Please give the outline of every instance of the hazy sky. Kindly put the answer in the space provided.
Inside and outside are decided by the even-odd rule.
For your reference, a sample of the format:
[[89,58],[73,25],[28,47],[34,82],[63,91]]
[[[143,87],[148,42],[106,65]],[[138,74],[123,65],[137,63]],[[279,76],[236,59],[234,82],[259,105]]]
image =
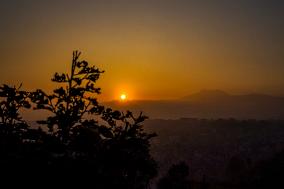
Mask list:
[[50,80],[53,73],[67,70],[71,59],[72,51],[77,49],[82,51],[83,58],[105,70],[99,83],[103,90],[102,96],[104,100],[117,98],[121,92],[125,91],[131,99],[154,99],[182,97],[203,89],[222,89],[232,93],[244,93],[259,92],[279,95],[284,93],[284,1],[280,0],[173,0],[100,0],[60,0],[0,0],[0,82],[19,85],[22,81],[26,89],[41,88],[49,90],[52,86]]

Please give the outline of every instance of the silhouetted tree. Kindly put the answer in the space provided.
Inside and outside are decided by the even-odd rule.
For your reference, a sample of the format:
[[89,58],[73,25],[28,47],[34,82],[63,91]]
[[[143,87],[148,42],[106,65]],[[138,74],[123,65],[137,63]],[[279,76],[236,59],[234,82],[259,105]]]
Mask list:
[[26,122],[22,118],[18,112],[23,108],[30,108],[31,106],[28,100],[29,93],[24,91],[20,90],[21,86],[17,88],[15,87],[11,87],[7,85],[0,86],[0,149],[0,166],[2,172],[6,171],[6,175],[9,170],[13,171],[17,166],[21,164],[20,160],[24,152],[24,140],[26,139],[26,135],[28,130],[28,126]]
[[[95,87],[95,83],[99,78],[100,74],[104,72],[93,66],[89,66],[88,61],[79,61],[80,52],[76,51],[73,53],[73,57],[71,67],[71,71],[69,74],[65,73],[62,74],[56,73],[52,79],[53,82],[64,84],[53,91],[53,94],[49,95],[40,89],[33,93],[32,97],[32,101],[37,104],[36,109],[44,109],[49,111],[54,114],[43,121],[38,122],[42,124],[47,124],[50,132],[57,135],[63,142],[67,142],[73,129],[78,126],[83,124],[84,121],[83,117],[86,113],[95,114],[101,114],[103,110],[103,107],[98,105],[97,99],[95,98],[95,94],[100,94],[100,88]],[[92,126],[95,124],[85,124],[85,126]]]
[[28,100],[29,94],[28,92],[22,91],[20,90],[21,86],[17,88],[15,87],[11,87],[7,85],[4,85],[0,87],[0,96],[1,100],[0,105],[0,124],[4,125],[8,125],[15,126],[19,124],[25,123],[22,119],[19,114],[19,110],[22,108],[30,108],[31,106]]
[[187,177],[188,177],[189,173],[189,168],[185,162],[180,162],[180,163],[172,165],[172,166],[169,170],[167,175],[159,180],[158,185],[157,184],[158,189],[189,189],[190,187],[190,182]]
[[[52,81],[62,85],[53,91],[53,94],[48,94],[39,89],[31,94],[31,100],[36,105],[35,109],[47,110],[53,114],[46,119],[38,122],[48,126],[50,135],[43,140],[43,150],[48,152],[50,168],[61,178],[60,175],[68,175],[69,180],[74,177],[72,182],[84,180],[88,178],[91,183],[98,188],[121,188],[142,189],[147,187],[151,178],[155,177],[157,170],[156,163],[150,155],[149,149],[150,145],[149,140],[156,135],[145,133],[141,124],[147,117],[141,114],[136,118],[130,111],[124,113],[107,108],[98,104],[96,97],[100,92],[100,88],[94,86],[103,72],[94,66],[89,66],[89,62],[79,60],[80,53],[75,51],[72,56],[71,73],[55,74]],[[92,174],[88,174],[86,170],[90,170]]]
[[23,134],[27,129],[27,124],[26,122],[22,120],[22,118],[19,114],[20,109],[23,108],[30,108],[31,106],[28,100],[28,97],[29,93],[24,91],[21,91],[20,88],[21,86],[17,88],[15,87],[11,87],[7,85],[4,85],[0,87],[0,100],[1,98],[0,107],[0,135],[2,147],[9,148],[11,149],[11,146],[8,147],[3,144],[5,143],[11,145],[13,141],[19,143],[20,143],[23,138]]

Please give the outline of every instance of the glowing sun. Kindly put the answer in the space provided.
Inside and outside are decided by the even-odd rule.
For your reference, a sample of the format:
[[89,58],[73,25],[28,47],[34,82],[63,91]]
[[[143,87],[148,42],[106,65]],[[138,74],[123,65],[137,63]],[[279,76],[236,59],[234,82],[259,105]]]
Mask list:
[[121,94],[120,96],[120,100],[123,101],[125,101],[127,98],[126,94]]

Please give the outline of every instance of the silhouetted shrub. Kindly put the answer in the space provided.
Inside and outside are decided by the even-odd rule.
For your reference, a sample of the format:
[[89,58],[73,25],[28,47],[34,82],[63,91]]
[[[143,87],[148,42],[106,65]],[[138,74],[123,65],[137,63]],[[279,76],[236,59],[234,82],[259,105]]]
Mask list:
[[30,108],[31,106],[28,100],[29,94],[28,92],[22,91],[20,90],[21,86],[19,88],[13,87],[11,87],[7,85],[4,85],[0,87],[0,100],[1,98],[0,107],[0,124],[3,125],[14,127],[17,129],[16,127],[19,126],[27,125],[25,121],[23,121],[19,114],[19,110],[22,108]]
[[39,123],[48,125],[49,132],[57,136],[63,143],[68,143],[72,134],[77,131],[76,128],[82,126],[90,128],[93,127],[97,127],[96,121],[93,119],[91,124],[84,124],[84,120],[83,116],[86,114],[95,114],[99,115],[103,113],[104,108],[98,105],[95,95],[100,93],[100,88],[95,87],[96,82],[103,71],[101,71],[94,66],[89,66],[88,62],[79,60],[80,52],[74,52],[71,67],[71,74],[64,73],[62,74],[56,73],[52,79],[53,82],[59,83],[62,85],[55,89],[51,95],[49,95],[40,89],[32,93],[31,98],[36,105],[35,109],[44,109],[54,114],[43,121],[39,121]]
[[[15,181],[21,179],[29,186],[35,185],[36,181],[43,182],[53,187],[58,186],[72,186],[78,183],[81,187],[89,185],[94,188],[116,188],[143,189],[149,186],[149,182],[157,173],[157,166],[149,151],[150,139],[157,135],[144,132],[142,124],[147,117],[141,114],[136,117],[129,111],[124,113],[99,105],[95,95],[100,94],[100,88],[94,86],[102,72],[94,66],[89,66],[89,62],[79,60],[80,52],[74,51],[70,74],[55,74],[52,81],[62,85],[49,95],[40,89],[33,92],[22,91],[18,88],[4,85],[0,88],[0,169],[4,174],[0,176],[0,182],[11,180],[10,185]],[[46,119],[38,122],[48,127],[48,132],[44,132],[41,128],[37,129],[31,129],[18,113],[21,108],[31,108],[30,101],[35,105],[34,109],[40,109],[48,111],[53,114]]]
[[0,107],[0,150],[1,158],[0,162],[2,166],[5,166],[7,162],[12,161],[21,153],[24,140],[28,127],[27,122],[23,121],[19,114],[19,110],[22,108],[30,108],[31,104],[28,102],[28,98],[29,92],[21,91],[20,88],[12,87],[6,85],[0,86],[0,100],[1,98]]

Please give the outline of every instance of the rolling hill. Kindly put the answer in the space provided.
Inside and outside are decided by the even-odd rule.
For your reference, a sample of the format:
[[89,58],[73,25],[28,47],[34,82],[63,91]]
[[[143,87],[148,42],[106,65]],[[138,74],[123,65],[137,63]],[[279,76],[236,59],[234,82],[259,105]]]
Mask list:
[[134,112],[138,112],[142,111],[151,118],[174,119],[186,117],[211,118],[225,118],[248,119],[284,119],[284,97],[278,97],[260,94],[232,95],[220,90],[205,90],[194,94],[189,95],[179,99],[167,100],[135,100],[124,103],[116,101],[104,102],[103,104],[115,109],[130,110]]

